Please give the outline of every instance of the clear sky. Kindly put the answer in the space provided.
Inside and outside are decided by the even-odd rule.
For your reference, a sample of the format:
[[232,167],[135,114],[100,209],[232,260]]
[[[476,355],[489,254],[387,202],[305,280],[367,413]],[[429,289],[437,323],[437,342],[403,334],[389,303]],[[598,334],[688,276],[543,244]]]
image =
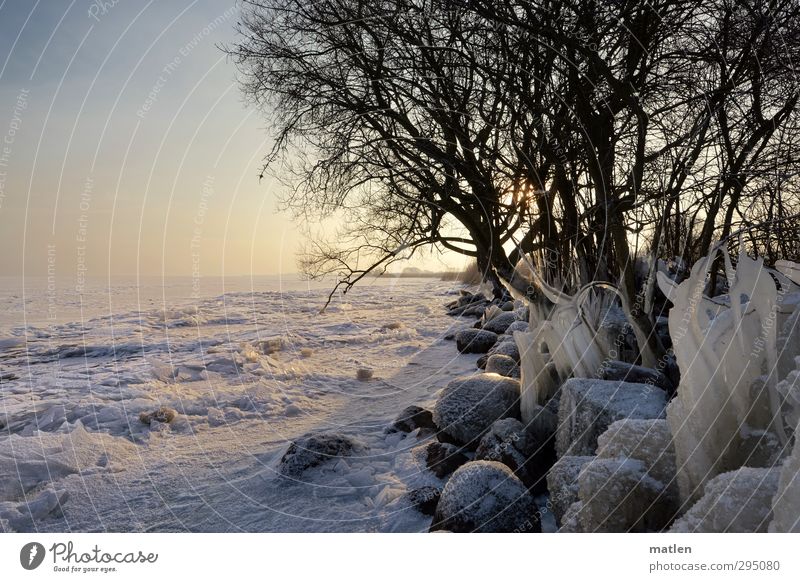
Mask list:
[[259,164],[269,145],[262,117],[243,103],[236,84],[236,69],[217,45],[233,39],[238,14],[234,0],[40,0],[0,0],[0,275],[45,275],[52,264],[60,276],[159,275],[271,273],[296,271],[295,256],[301,236],[286,215],[276,214],[275,187],[268,179],[258,183]]

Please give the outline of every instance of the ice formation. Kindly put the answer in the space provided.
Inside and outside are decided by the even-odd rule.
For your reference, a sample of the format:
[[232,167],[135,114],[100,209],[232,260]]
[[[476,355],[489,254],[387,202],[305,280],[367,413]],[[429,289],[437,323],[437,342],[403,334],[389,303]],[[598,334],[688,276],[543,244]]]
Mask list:
[[753,468],[744,467],[721,474],[708,481],[705,485],[705,494],[682,516],[672,526],[670,532],[687,533],[754,533],[767,531],[772,517],[771,502],[778,489],[780,469]]
[[[785,383],[779,383],[782,370],[778,363],[797,355],[798,346],[795,311],[798,287],[790,279],[797,269],[785,262],[779,265],[784,278],[773,278],[761,259],[751,259],[742,251],[735,270],[725,248],[712,252],[694,266],[688,279],[678,285],[659,272],[658,278],[661,288],[674,305],[669,316],[669,328],[681,377],[677,396],[667,408],[667,417],[673,436],[678,466],[678,482],[683,502],[699,498],[707,481],[717,475],[747,465],[751,453],[742,441],[753,431],[773,432],[785,446],[791,438],[791,431],[786,430],[786,418],[794,418],[792,399],[786,396],[796,390]],[[709,272],[718,252],[722,252],[729,288],[727,296],[709,298],[703,294]],[[782,281],[780,291],[774,282]]]
[[556,449],[559,456],[568,455],[588,455],[595,454],[599,436],[603,433],[616,421],[630,418],[643,419],[652,419],[663,418],[666,401],[666,395],[664,391],[652,385],[584,378],[573,378],[564,383],[560,399],[558,429],[556,435]]
[[[513,335],[521,354],[521,407],[523,420],[528,421],[535,404],[543,404],[555,391],[562,382],[571,377],[597,377],[605,361],[618,358],[615,344],[618,338],[613,338],[599,331],[613,311],[612,297],[616,294],[620,300],[623,312],[635,333],[644,365],[651,367],[655,366],[655,358],[648,346],[645,336],[632,319],[627,299],[613,285],[595,282],[585,286],[572,296],[551,287],[534,273],[537,286],[554,306],[552,310],[548,310],[517,293],[517,298],[523,300],[530,309],[529,332],[514,331]],[[606,290],[612,293],[598,293],[597,290]]]

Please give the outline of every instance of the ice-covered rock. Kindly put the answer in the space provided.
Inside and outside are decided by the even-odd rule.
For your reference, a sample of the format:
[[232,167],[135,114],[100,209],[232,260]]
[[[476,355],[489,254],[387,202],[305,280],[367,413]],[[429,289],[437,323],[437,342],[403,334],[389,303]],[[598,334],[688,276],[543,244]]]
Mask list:
[[614,458],[597,458],[589,462],[582,468],[578,477],[579,487],[578,494],[581,505],[578,517],[582,530],[588,532],[635,532],[660,531],[668,525],[674,516],[674,508],[671,503],[661,503],[666,493],[664,484],[648,475],[646,465],[640,460],[622,457]]
[[618,360],[608,360],[603,363],[599,377],[605,380],[621,381],[654,385],[668,392],[672,391],[674,388],[672,384],[665,374],[655,369],[643,367]]
[[672,444],[672,439],[667,422],[663,419],[629,419],[613,422],[598,438],[597,456],[601,458],[628,457],[644,462],[648,475],[668,486],[671,484],[676,487],[676,466],[674,448]]
[[464,455],[459,447],[451,444],[434,441],[424,446],[424,455],[426,467],[438,477],[443,478],[452,473],[457,469],[468,461],[468,458]]
[[439,430],[439,440],[451,440],[457,444],[475,446],[480,438],[496,420],[509,417],[519,417],[519,381],[497,375],[484,373],[471,376],[459,377],[449,383],[443,390],[434,406],[433,419]]
[[482,329],[488,331],[498,334],[503,334],[511,325],[517,321],[516,313],[511,312],[501,312],[490,319],[483,324]]
[[579,520],[580,512],[582,508],[582,503],[579,501],[575,501],[566,509],[561,520],[558,533],[583,533],[584,531]]
[[443,490],[433,519],[432,530],[446,530],[454,532],[476,532],[480,533],[503,532],[540,532],[540,524],[536,505],[533,498],[524,485],[511,471],[508,467],[500,463],[489,461],[473,461],[462,466],[451,476]]
[[590,456],[563,456],[557,460],[547,474],[547,480],[549,495],[549,502],[548,506],[551,510],[559,524],[563,523],[565,514],[570,506],[578,501],[578,476],[582,468],[596,457]]
[[520,372],[518,363],[513,359],[511,357],[499,354],[493,354],[487,359],[485,371],[488,373],[495,373],[505,377],[518,378],[520,377]]
[[487,353],[487,357],[491,357],[493,355],[503,355],[509,357],[519,364],[520,358],[520,351],[512,337],[503,335],[504,336],[499,336],[498,340]]
[[417,428],[430,429],[436,429],[431,411],[415,405],[411,405],[404,409],[393,422],[392,429],[403,432],[411,432]]
[[335,458],[346,457],[365,451],[366,447],[360,442],[348,436],[334,433],[322,433],[305,436],[292,442],[282,457],[279,464],[279,473],[291,477],[299,477],[308,469],[321,465]]
[[433,515],[435,511],[442,492],[441,488],[434,486],[423,486],[409,491],[404,495],[410,505],[425,515]]
[[559,423],[556,441],[556,449],[559,457],[565,455],[590,455],[595,453],[598,437],[615,421],[629,418],[640,419],[652,419],[663,418],[666,401],[666,395],[664,391],[652,385],[581,378],[573,378],[564,383],[561,389],[559,411]]
[[356,378],[360,381],[367,381],[373,378],[374,371],[370,368],[362,368],[357,368],[356,374]]
[[[786,408],[778,386],[779,374],[800,347],[800,343],[786,338],[783,331],[795,305],[784,292],[779,299],[775,281],[760,259],[746,257],[743,245],[735,270],[725,247],[719,247],[695,264],[688,279],[678,285],[659,272],[658,280],[663,292],[675,304],[669,315],[669,326],[681,379],[676,398],[668,405],[667,416],[675,444],[680,492],[683,502],[697,501],[707,480],[725,471],[745,465],[751,452],[741,439],[753,431],[766,430],[774,432],[784,445],[788,440],[785,418]],[[723,255],[729,291],[726,297],[710,298],[704,295],[707,277],[719,251]],[[782,342],[778,344],[778,329],[782,332]],[[776,371],[762,378],[764,370]],[[788,290],[793,284],[787,283],[781,290]]]
[[497,334],[486,330],[478,329],[466,329],[459,331],[456,335],[456,343],[458,351],[462,353],[487,353],[497,340]]
[[[597,282],[585,286],[572,296],[548,285],[534,270],[533,275],[537,288],[555,306],[551,309],[541,303],[532,302],[520,293],[514,296],[526,303],[529,310],[529,332],[515,331],[513,335],[521,355],[521,392],[523,421],[527,419],[529,410],[536,404],[544,404],[551,398],[562,381],[572,377],[587,378],[596,377],[604,361],[623,357],[616,336],[635,335],[635,342],[644,366],[656,366],[656,359],[641,328],[633,323],[626,295],[610,284]],[[625,333],[604,333],[605,328],[616,326],[620,322],[625,328]]]
[[[670,530],[672,532],[722,533],[726,532],[743,533],[766,532],[773,517],[772,508],[772,501],[779,488],[780,468],[744,468],[739,469],[721,474],[706,482],[703,495],[686,513],[676,520]],[[784,516],[791,520],[793,516]]]
[[518,320],[513,323],[506,329],[505,334],[513,337],[513,332],[518,331],[523,332],[527,332],[529,328],[529,324],[528,324],[527,320],[521,321],[523,320]]
[[510,468],[514,473],[533,493],[546,493],[546,473],[555,461],[555,453],[552,439],[537,439],[535,435],[527,431],[525,426],[518,420],[514,418],[507,418],[496,421],[487,433],[481,440],[475,454],[475,459],[501,462]]
[[176,418],[177,412],[171,408],[163,406],[152,412],[140,412],[139,419],[143,424],[150,425],[154,422],[169,424]]

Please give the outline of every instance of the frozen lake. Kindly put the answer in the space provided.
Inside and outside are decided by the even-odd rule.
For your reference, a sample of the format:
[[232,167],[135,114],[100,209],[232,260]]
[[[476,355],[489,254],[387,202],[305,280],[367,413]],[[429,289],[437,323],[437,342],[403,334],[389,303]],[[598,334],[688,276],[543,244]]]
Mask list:
[[[0,318],[0,518],[14,518],[18,529],[37,531],[424,531],[431,521],[408,505],[402,495],[410,488],[440,483],[420,462],[418,447],[425,442],[414,433],[386,433],[387,426],[409,404],[429,404],[452,377],[473,371],[476,356],[458,355],[453,342],[443,339],[451,330],[472,324],[447,317],[443,306],[456,291],[451,284],[429,279],[380,279],[335,299],[325,313],[319,314],[330,285],[311,285],[291,277],[202,279],[198,286],[189,278],[130,280],[86,285],[82,296],[67,288],[47,289],[47,280],[21,279],[1,279],[0,288],[6,307]],[[327,463],[294,480],[276,474],[276,466],[291,440],[310,432],[336,432],[352,436],[367,446],[363,454]],[[138,416],[161,406],[175,408],[179,417],[165,430],[151,430]],[[375,376],[366,382],[355,379],[358,368],[371,368]]]

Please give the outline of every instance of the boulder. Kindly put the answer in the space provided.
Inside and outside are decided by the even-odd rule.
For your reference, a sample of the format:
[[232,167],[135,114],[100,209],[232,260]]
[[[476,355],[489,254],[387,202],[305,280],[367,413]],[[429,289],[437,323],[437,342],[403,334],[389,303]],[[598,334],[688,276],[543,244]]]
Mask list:
[[586,532],[607,532],[612,533],[662,531],[670,522],[674,514],[674,507],[669,503],[661,503],[665,493],[665,485],[649,476],[644,462],[635,459],[618,457],[612,459],[598,458],[584,465],[578,477],[579,488],[578,494],[581,505],[578,517],[582,530]]
[[487,353],[497,340],[497,334],[490,331],[479,329],[465,329],[460,331],[456,335],[456,342],[457,348],[460,353]]
[[475,532],[483,533],[502,532],[537,532],[541,531],[537,508],[533,498],[524,485],[511,471],[508,467],[500,463],[489,461],[474,461],[464,465],[453,474],[444,488],[436,509],[431,530],[446,530],[458,533]]
[[549,507],[553,513],[557,523],[561,524],[565,522],[565,515],[570,506],[578,501],[578,476],[583,467],[596,457],[590,456],[563,456],[553,465],[547,475],[547,482],[549,494]]
[[508,418],[496,421],[487,433],[481,440],[475,454],[475,459],[501,462],[510,468],[514,473],[534,494],[546,492],[546,475],[555,460],[553,444],[552,439],[539,440],[532,434],[527,431],[525,426],[518,420],[514,418]]
[[519,364],[510,357],[500,354],[493,354],[487,358],[485,370],[488,373],[495,373],[505,377],[520,378],[520,369]]
[[304,436],[291,443],[285,454],[281,458],[279,465],[279,472],[285,476],[294,477],[299,477],[308,469],[321,465],[331,459],[350,456],[356,453],[363,451],[366,447],[358,441],[348,436],[332,433],[322,433]]
[[427,468],[433,472],[438,478],[444,478],[453,472],[468,461],[468,458],[462,453],[460,448],[451,444],[438,442],[433,441],[425,447],[425,460]]
[[515,313],[503,311],[491,318],[483,324],[482,329],[498,334],[503,334],[514,322],[518,321]]
[[513,332],[518,331],[526,333],[529,331],[529,324],[527,320],[523,321],[518,320],[513,323],[507,328],[505,332],[508,336],[512,336]]
[[599,375],[601,379],[654,385],[668,392],[672,391],[674,388],[670,380],[661,372],[655,369],[640,366],[617,360],[609,360],[604,362]]
[[556,439],[556,449],[559,457],[566,455],[580,456],[595,454],[598,436],[606,431],[611,423],[628,418],[648,419],[665,418],[666,394],[662,389],[651,385],[583,378],[572,378],[563,384],[560,392],[559,411],[559,424]]
[[462,314],[465,317],[482,317],[485,311],[487,303],[477,303],[479,304],[472,305],[465,308]]
[[515,305],[513,301],[507,301],[501,305],[500,309],[505,312],[509,312],[514,311],[515,307]]
[[446,304],[446,309],[452,309],[469,305],[472,303],[482,301],[487,301],[485,297],[481,294],[475,294],[462,289],[459,294],[459,298]]
[[487,357],[494,355],[504,355],[512,358],[515,362],[520,363],[520,352],[514,340],[509,336],[504,335],[499,337],[498,340],[487,353]]
[[394,421],[392,427],[395,430],[403,432],[412,432],[418,428],[423,429],[437,429],[433,421],[432,412],[418,406],[412,405],[403,410]]
[[[773,518],[772,501],[779,487],[780,467],[770,468],[752,468],[744,467],[717,476],[707,482],[704,487],[704,495],[682,516],[671,527],[670,532],[687,533],[691,532],[704,533],[755,533],[768,531],[768,527]],[[795,515],[793,521],[798,520]]]
[[408,491],[405,495],[405,497],[409,504],[421,513],[425,515],[433,515],[440,498],[442,490],[434,486],[424,486],[419,488]]
[[558,533],[583,533],[583,530],[579,521],[580,512],[582,508],[582,504],[580,501],[576,501],[567,508],[563,515]]
[[662,419],[626,419],[612,423],[606,431],[598,437],[597,456],[603,458],[628,457],[642,461],[645,465],[648,475],[661,482],[666,486],[676,488],[676,465],[675,452],[672,443],[672,436],[666,420]]
[[168,407],[161,407],[152,412],[140,412],[139,419],[143,424],[152,425],[153,422],[169,424],[176,418],[177,414],[175,410]]
[[434,407],[433,420],[439,430],[439,440],[472,447],[477,446],[479,440],[495,421],[510,417],[519,418],[519,381],[494,374],[483,373],[475,375],[456,378],[443,389]]

